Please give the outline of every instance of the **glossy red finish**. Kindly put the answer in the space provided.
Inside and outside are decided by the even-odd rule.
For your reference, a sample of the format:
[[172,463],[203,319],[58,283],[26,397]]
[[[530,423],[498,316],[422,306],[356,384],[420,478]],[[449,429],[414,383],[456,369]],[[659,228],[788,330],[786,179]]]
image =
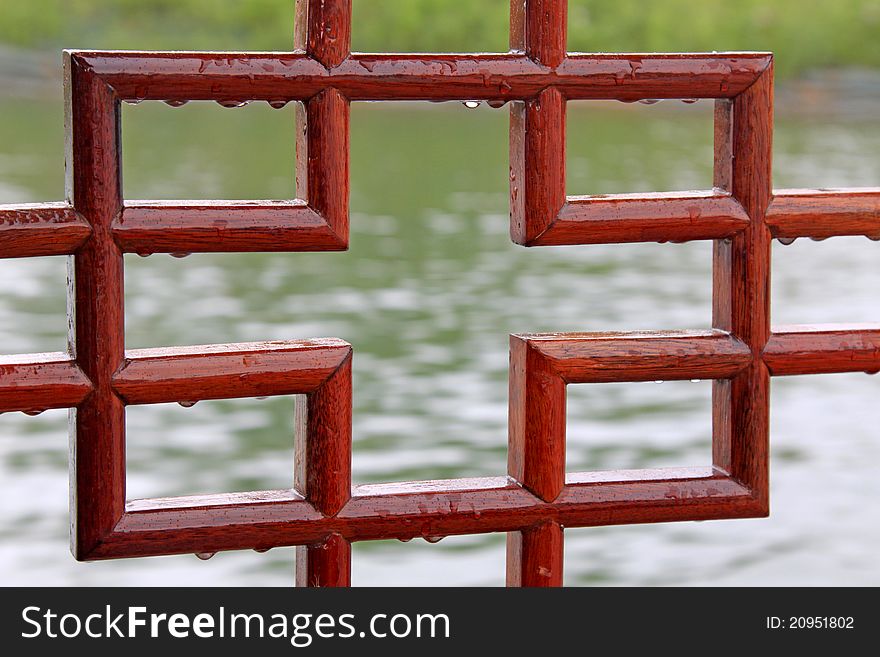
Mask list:
[[767,222],[774,237],[786,238],[811,237],[820,239],[840,235],[864,235],[880,241],[880,188],[859,189],[817,190],[782,190],[776,192],[767,214]]
[[568,528],[621,524],[750,517],[760,510],[748,489],[715,469],[708,467],[568,474],[565,487],[552,503],[546,503],[512,480],[503,477],[362,485],[354,488],[350,500],[335,517],[324,516],[293,490],[130,501],[115,531],[91,557],[99,559],[119,555],[140,556],[240,549],[257,549],[285,545],[317,546],[334,533],[350,542],[394,538],[402,539],[523,530],[552,520]]
[[728,194],[710,191],[645,194],[626,194],[568,197],[553,223],[542,233],[529,242],[532,246],[596,243],[657,242],[681,242],[694,240],[721,239],[732,237],[747,227],[749,219],[741,205]]
[[114,391],[128,404],[151,404],[184,400],[191,401],[272,395],[312,394],[325,384],[351,355],[351,347],[341,340],[325,339],[321,340],[287,341],[147,349],[127,351],[122,366],[112,377]]
[[91,233],[91,226],[66,203],[46,203],[40,204],[0,205],[0,258],[66,255],[75,251],[84,243]]
[[286,202],[268,201],[175,202],[147,201],[127,203],[122,213],[112,224],[113,236],[122,251],[144,254],[167,253],[269,251],[323,251],[344,250],[348,247],[345,234],[337,234],[324,218],[304,201],[295,200]]
[[92,389],[91,383],[68,354],[62,353],[44,353],[22,356],[0,356],[0,413],[11,411],[38,412],[52,408],[64,408],[79,405]]
[[527,527],[521,531],[508,533],[507,542],[507,584],[513,587],[562,587],[563,563],[563,527],[557,522],[551,520]]
[[788,326],[776,327],[764,350],[763,358],[772,375],[790,375],[853,372],[863,372],[874,374],[880,372],[880,324],[863,324],[841,325]]
[[76,558],[86,558],[112,530],[125,509],[125,404],[113,391],[112,377],[122,364],[124,356],[124,334],[123,257],[112,237],[111,223],[122,210],[120,163],[119,104],[111,88],[74,57],[65,55],[65,72],[67,147],[66,162],[68,200],[92,227],[91,236],[73,258],[68,304],[74,310],[70,323],[69,350],[93,387],[91,394],[77,407],[71,427],[71,548]]
[[713,326],[731,333],[749,348],[752,359],[747,368],[728,379],[713,382],[713,465],[748,488],[756,503],[756,515],[767,515],[769,511],[769,371],[760,356],[769,337],[771,236],[763,217],[772,195],[771,166],[773,111],[773,72],[770,66],[748,89],[731,101],[716,101],[716,137],[721,136],[720,143],[716,142],[715,167],[715,186],[732,194],[750,218],[748,226],[733,238],[714,241],[713,264]]
[[[72,441],[72,544],[77,559],[101,559],[298,545],[296,582],[305,586],[345,586],[351,583],[351,542],[508,531],[507,582],[513,586],[561,586],[564,527],[767,516],[769,375],[880,370],[880,325],[769,328],[771,237],[880,236],[877,190],[771,190],[772,56],[766,53],[658,54],[569,54],[565,44],[566,0],[511,0],[511,52],[498,54],[413,55],[351,54],[351,0],[297,0],[294,51],[281,53],[66,52],[67,201],[63,203],[0,206],[0,257],[72,255],[70,353],[0,357],[0,411],[75,407]],[[349,102],[363,100],[509,100],[511,237],[527,246],[713,239],[713,329],[704,331],[511,335],[508,477],[351,486],[351,346],[332,339],[124,351],[123,252],[337,251],[348,248]],[[297,199],[282,201],[123,201],[120,182],[119,102],[143,100],[297,103]],[[295,471],[291,488],[285,490],[126,501],[124,405],[297,393]],[[647,98],[714,98],[715,102],[714,189],[662,194],[567,196],[565,184],[566,102],[581,99],[639,100]],[[704,467],[586,473],[565,473],[565,405],[567,384],[692,378],[713,380],[713,465]]]
[[732,98],[745,90],[768,65],[771,59],[768,53],[656,54],[572,54],[556,67],[544,66],[521,53],[400,55],[396,54],[354,54],[330,69],[302,52],[270,53],[231,52],[227,53],[106,51],[75,50],[69,53],[113,88],[122,101],[154,100],[277,101],[306,100],[331,87],[351,101],[394,100],[521,100],[531,98],[553,85],[569,100],[608,99],[631,101],[647,98]]

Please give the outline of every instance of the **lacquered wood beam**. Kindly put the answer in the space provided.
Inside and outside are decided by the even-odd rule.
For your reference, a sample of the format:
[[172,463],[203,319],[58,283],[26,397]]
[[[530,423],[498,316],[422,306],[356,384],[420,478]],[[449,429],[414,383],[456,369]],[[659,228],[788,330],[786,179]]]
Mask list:
[[347,249],[346,233],[339,234],[305,201],[290,201],[129,201],[120,216],[113,224],[113,236],[122,251],[142,254],[163,253],[223,252],[333,251]]
[[299,341],[281,341],[147,349],[127,351],[122,366],[112,379],[113,390],[128,404],[151,404],[178,401],[191,401],[275,395],[310,394],[319,389],[350,356],[351,346],[335,338]]
[[91,226],[67,202],[53,203],[0,205],[0,258],[29,257],[73,254],[91,234]]
[[88,558],[97,559],[240,549],[262,549],[286,545],[318,545],[336,533],[350,542],[394,538],[405,539],[518,531],[553,520],[565,527],[746,517],[756,514],[756,501],[747,488],[713,468],[673,468],[642,471],[618,471],[572,475],[555,501],[547,504],[505,477],[362,485],[354,489],[351,500],[333,517],[324,516],[293,490],[135,501],[128,503],[126,513],[113,532]]
[[530,241],[529,246],[647,242],[684,242],[694,240],[722,239],[730,237],[745,229],[749,220],[741,205],[729,195],[721,192],[707,191],[640,194],[624,194],[581,196],[568,196],[556,219],[545,230]]
[[93,386],[91,394],[77,407],[71,427],[71,545],[74,556],[82,560],[112,531],[124,512],[125,498],[125,414],[123,402],[113,390],[112,377],[124,361],[124,292],[123,255],[112,236],[112,223],[122,210],[120,115],[119,101],[113,90],[82,60],[67,53],[65,57],[66,191],[68,203],[91,225],[91,235],[79,249],[72,262],[68,307],[75,309],[70,321],[69,351]]
[[880,324],[829,325],[775,326],[763,353],[763,358],[773,376],[853,372],[866,372],[875,375],[880,369]]
[[770,335],[770,296],[771,234],[764,218],[772,197],[773,70],[771,64],[747,89],[730,101],[717,101],[715,115],[715,160],[714,183],[717,188],[730,192],[750,218],[745,230],[728,239],[714,241],[713,251],[713,327],[733,334],[746,345],[753,359],[744,370],[732,378],[716,380],[713,384],[713,464],[750,489],[761,508],[757,515],[768,515],[769,508],[769,372],[761,356]]
[[549,85],[558,89],[568,100],[591,99],[635,100],[645,98],[733,98],[747,89],[768,66],[772,58],[766,53],[652,54],[571,54],[554,68],[539,64],[523,54],[428,54],[422,55],[354,54],[329,70],[306,53],[232,53],[107,51],[67,51],[109,85],[121,100],[170,100],[263,101],[305,100],[332,86],[350,100],[520,100],[534,97]]
[[810,237],[820,239],[842,235],[864,235],[876,240],[880,239],[880,188],[861,188],[857,189],[834,189],[816,190],[798,189],[776,190],[766,220],[774,237],[785,238]]
[[91,383],[68,354],[59,352],[31,354],[21,356],[0,356],[0,412],[17,411],[35,413],[52,408],[64,408],[76,406],[81,403],[92,390]]
[[693,330],[689,331],[534,334],[513,335],[511,339],[521,341],[547,362],[551,371],[566,383],[604,383],[618,381],[634,381],[709,379],[721,379],[735,376],[747,368],[752,360],[751,350],[742,341],[721,330]]

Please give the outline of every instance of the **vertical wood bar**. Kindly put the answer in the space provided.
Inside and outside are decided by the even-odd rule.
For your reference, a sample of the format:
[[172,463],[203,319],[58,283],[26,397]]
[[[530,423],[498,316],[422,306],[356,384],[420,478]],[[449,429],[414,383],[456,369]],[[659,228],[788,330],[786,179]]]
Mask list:
[[[351,497],[351,356],[349,356],[330,378],[314,393],[298,400],[295,473],[295,488],[324,516],[335,516]],[[332,535],[320,545],[298,548],[296,561],[297,583],[310,586],[348,586],[350,581],[350,543],[339,535]]]
[[[510,126],[510,180],[511,238],[516,243],[530,245],[554,223],[566,201],[565,159],[566,155],[566,100],[558,89],[549,86],[533,99],[511,103]],[[511,336],[508,469],[510,475],[543,500],[552,502],[561,492],[565,478],[565,383],[525,342]],[[559,66],[567,55],[567,0],[510,0],[510,44],[512,50],[524,51],[534,61],[549,67]],[[562,586],[563,545],[562,528],[556,523],[550,522],[526,530],[508,533],[507,586]]]
[[566,392],[564,380],[552,368],[551,362],[530,346],[527,341],[517,336],[511,336],[510,341],[508,474],[538,497],[547,502],[555,500],[564,486],[565,468]]
[[296,550],[296,587],[347,587],[351,585],[351,543],[338,534],[333,534],[322,543],[314,546],[299,546]]
[[[556,219],[565,202],[565,126],[566,102],[560,91],[553,87],[548,87],[531,100],[511,102],[510,129],[510,185],[511,237],[514,242],[530,246]],[[567,12],[567,0],[511,0],[510,17],[510,42],[512,50],[523,51],[536,62],[552,67],[558,66],[566,56]]]
[[509,532],[507,538],[507,587],[558,587],[563,585],[563,529],[558,523],[549,521],[520,532]]
[[[349,100],[334,88],[327,88],[303,103],[297,103],[296,182],[297,194],[325,219],[344,247],[348,244],[349,206]],[[294,42],[295,49],[304,51],[329,69],[337,66],[350,56],[352,15],[351,0],[296,0]]]
[[335,89],[329,88],[297,106],[296,183],[298,197],[304,200],[319,214],[323,217],[340,240],[347,243],[349,219],[349,104],[347,99]]
[[328,68],[336,67],[349,56],[351,45],[351,0],[296,0],[295,17],[294,45],[296,49],[305,51]]
[[517,244],[530,245],[555,221],[565,202],[565,150],[566,106],[565,99],[555,87],[549,87],[532,100],[511,102],[510,135],[510,183],[511,237]]
[[568,0],[511,0],[510,23],[510,44],[512,50],[523,51],[532,59],[549,67],[555,67],[561,64],[567,53],[567,16]]
[[713,269],[713,326],[729,331],[748,345],[753,353],[753,362],[743,373],[728,381],[715,382],[713,390],[713,459],[715,466],[722,469],[751,490],[756,502],[766,509],[768,501],[769,387],[769,373],[761,356],[770,334],[770,278],[771,234],[764,220],[771,198],[771,169],[773,81],[771,65],[752,86],[729,103],[719,105],[716,115],[716,130],[730,135],[729,143],[716,145],[716,183],[729,184],[729,190],[742,205],[750,217],[749,227],[733,239],[715,241]]
[[93,393],[71,413],[71,548],[77,559],[85,558],[113,528],[123,514],[125,499],[125,424],[123,403],[113,391],[111,379],[124,357],[123,257],[112,237],[111,224],[122,208],[119,148],[119,103],[112,89],[70,55],[65,55],[66,191],[68,200],[91,225],[92,234],[77,254],[69,259],[69,347],[80,368],[93,384]]
[[[510,374],[508,474],[525,488],[548,503],[556,499],[564,486],[565,466],[566,393],[564,380],[551,368],[550,361],[529,346],[528,342],[516,336],[511,336],[510,359]],[[507,580],[509,586],[561,586],[562,568],[562,529],[557,523],[549,522],[521,531],[508,533]]]
[[[323,515],[334,516],[351,497],[351,361],[350,356],[336,373],[315,393],[298,403],[299,432],[296,448],[296,486]],[[296,186],[298,195],[323,217],[340,240],[347,244],[348,234],[349,164],[349,101],[335,89],[329,88],[297,106]],[[336,67],[349,56],[351,44],[351,0],[296,0],[295,48],[304,50],[328,68]],[[297,547],[296,568],[297,586],[350,586],[351,546],[347,540],[334,533],[318,546]]]

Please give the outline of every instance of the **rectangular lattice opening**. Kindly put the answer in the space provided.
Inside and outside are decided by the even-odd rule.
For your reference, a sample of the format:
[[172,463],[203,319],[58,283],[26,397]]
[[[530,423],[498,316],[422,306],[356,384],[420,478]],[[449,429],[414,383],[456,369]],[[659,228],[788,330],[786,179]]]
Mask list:
[[511,269],[515,269],[517,275],[505,286],[511,291],[506,299],[518,299],[519,303],[509,305],[503,312],[511,319],[503,327],[511,332],[564,332],[626,330],[650,330],[668,327],[706,328],[711,326],[711,272],[712,244],[706,241],[696,241],[685,244],[661,244],[651,243],[555,247],[551,249],[522,249],[511,245]]
[[616,101],[575,101],[567,103],[566,156],[566,186],[568,195],[582,195],[699,190],[711,190],[713,185],[713,100],[672,100],[656,101],[647,99],[636,103],[623,103]]
[[67,481],[68,459],[66,435],[68,411],[54,408],[34,417],[12,412],[0,414],[0,497],[3,501],[0,505],[0,549],[5,554],[3,580],[6,586],[29,586],[57,584],[59,580],[72,581],[77,564],[63,558],[67,551],[69,518]]
[[125,256],[126,328],[126,347],[136,348],[308,338],[327,335],[344,336],[353,331],[355,310],[341,311],[347,298],[350,304],[351,268],[340,263],[349,257],[344,254],[193,254],[183,258],[160,253],[144,258],[132,253]]
[[352,343],[355,349],[353,478],[357,481],[393,481],[502,474],[506,463],[507,339],[502,328],[512,279],[517,275],[516,264],[506,259],[510,252],[506,211],[508,113],[485,106],[468,110],[459,103],[355,103],[352,107],[352,239],[350,251],[343,256],[319,257],[339,263],[315,317],[336,318],[336,334]]
[[293,488],[294,467],[295,395],[273,397],[198,401],[194,405],[189,399],[174,403],[127,406],[127,499],[202,494],[212,494]]
[[877,303],[877,291],[880,286],[880,271],[877,267],[880,245],[863,237],[835,237],[819,242],[806,238],[800,238],[787,245],[774,240],[773,251],[774,270],[772,278],[773,312],[773,325],[791,324],[874,322],[880,321]]
[[566,471],[571,472],[644,469],[665,467],[702,466],[711,464],[712,381],[674,381],[567,385],[567,418]]
[[839,97],[845,97],[848,101],[863,88],[871,88],[855,82],[830,98],[808,88],[798,93],[798,84],[789,85],[790,94],[782,93],[778,103],[785,109],[777,112],[773,143],[774,151],[774,185],[779,188],[831,188],[878,187],[880,183],[880,162],[876,155],[880,148],[880,103],[875,92],[866,94],[868,98],[851,103],[840,103]]
[[357,52],[407,52],[422,53],[445,52],[504,52],[508,50],[509,0],[481,0],[479,12],[471,12],[466,16],[445,3],[434,0],[355,0],[352,4],[352,51]]
[[[0,203],[26,203],[63,198],[64,182],[64,172],[60,162],[60,154],[64,146],[63,111],[60,103],[46,102],[45,98],[18,97],[14,91],[16,79],[26,88],[29,77],[10,75],[0,91],[0,113],[4,118],[0,125]],[[46,90],[52,100],[56,100],[58,88],[53,81]]]
[[66,311],[67,271],[67,258],[63,256],[0,259],[0,345],[0,355],[65,351],[67,347],[67,337],[68,327]]
[[[771,421],[773,477],[774,521],[785,528],[794,543],[786,560],[774,559],[774,567],[765,571],[771,576],[768,584],[843,585],[861,586],[877,579],[876,553],[870,545],[880,538],[880,529],[873,519],[880,488],[876,467],[880,452],[876,430],[880,423],[880,406],[875,402],[880,391],[880,377],[856,373],[815,376],[781,377],[773,379]],[[823,555],[821,568],[813,567],[817,554]],[[852,500],[866,500],[863,505]],[[822,486],[811,485],[818,480]]]
[[214,102],[194,101],[173,108],[159,101],[145,101],[136,105],[124,103],[122,113],[123,139],[122,154],[124,190],[126,199],[267,199],[286,200],[295,198],[295,102],[274,110],[265,102],[251,102],[239,107],[231,100],[226,107]]
[[352,547],[352,585],[357,586],[440,586],[503,586],[505,579],[504,566],[506,546],[504,534],[483,534],[481,535],[417,538],[405,543],[398,541],[375,541],[354,543]]
[[[720,580],[732,570],[738,573],[730,564],[727,550],[712,550],[720,542],[712,534],[713,530],[728,529],[741,532],[748,521],[738,521],[733,528],[729,523],[683,523],[575,528],[565,530],[563,585],[569,587],[634,586],[694,586],[710,584],[715,577]],[[724,539],[728,545],[737,540],[728,534]]]

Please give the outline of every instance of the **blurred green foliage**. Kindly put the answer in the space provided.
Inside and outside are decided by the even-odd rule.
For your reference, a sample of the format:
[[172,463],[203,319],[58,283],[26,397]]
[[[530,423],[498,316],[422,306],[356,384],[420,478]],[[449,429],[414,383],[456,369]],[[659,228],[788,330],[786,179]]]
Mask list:
[[[880,66],[880,0],[569,0],[569,49],[573,51],[654,51],[773,50],[777,55],[777,72],[786,75],[817,67],[840,66]],[[294,0],[0,0],[0,42],[35,48],[82,47],[105,48],[282,50],[290,48]],[[506,49],[509,0],[353,0],[355,17],[353,40],[355,50],[379,52],[410,51],[497,51]]]

